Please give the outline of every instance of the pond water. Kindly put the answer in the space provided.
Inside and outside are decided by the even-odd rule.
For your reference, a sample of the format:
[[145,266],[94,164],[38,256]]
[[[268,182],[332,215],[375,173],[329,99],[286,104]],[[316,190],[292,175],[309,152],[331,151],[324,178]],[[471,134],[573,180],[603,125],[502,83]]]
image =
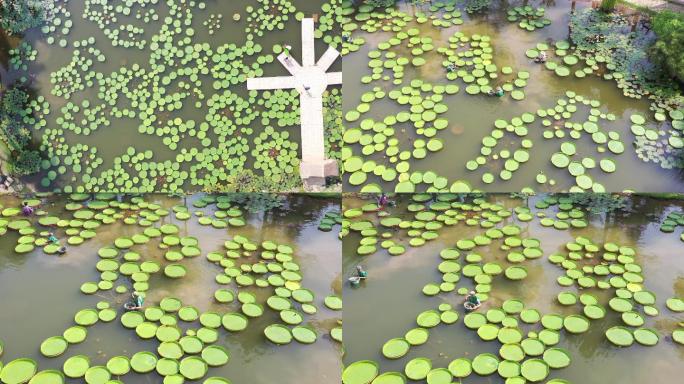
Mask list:
[[[326,213],[339,211],[339,199],[292,195],[280,198],[279,207],[267,208],[273,198],[265,195],[261,203],[234,203],[232,207],[242,212],[245,226],[224,228],[199,224],[197,216],[183,221],[174,217],[173,207],[185,206],[193,213],[200,212],[206,217],[213,217],[221,210],[215,203],[201,204],[213,198],[200,194],[185,198],[146,194],[144,201],[172,214],[160,218],[153,226],[177,225],[179,237],[194,236],[202,253],[194,258],[185,257],[181,262],[188,270],[182,279],[169,279],[162,273],[150,275],[145,307],[157,306],[164,297],[174,297],[202,312],[214,311],[220,314],[240,311],[240,302],[221,304],[214,299],[214,291],[221,288],[243,293],[253,293],[257,303],[263,306],[263,315],[249,320],[247,328],[241,332],[229,332],[219,326],[217,345],[227,348],[231,356],[227,364],[209,370],[205,377],[216,376],[227,378],[233,383],[262,383],[285,382],[314,383],[339,381],[341,345],[330,337],[330,331],[339,325],[341,312],[331,310],[323,304],[324,297],[341,294],[339,259],[341,244],[335,231],[323,232],[317,228]],[[51,369],[61,370],[65,359],[81,354],[91,358],[91,366],[104,365],[113,356],[130,356],[139,351],[155,352],[159,343],[156,339],[144,340],[138,337],[135,329],[125,329],[120,321],[123,303],[130,298],[130,293],[117,294],[113,289],[99,291],[92,295],[84,295],[79,289],[85,281],[98,281],[101,277],[95,266],[99,259],[98,252],[102,247],[111,247],[117,238],[138,234],[143,228],[135,224],[124,224],[122,217],[96,230],[97,235],[77,246],[68,245],[66,255],[45,254],[40,247],[29,253],[19,254],[13,252],[19,235],[11,229],[0,238],[0,289],[4,292],[0,314],[0,340],[5,344],[1,360],[6,364],[16,358],[25,357],[37,360],[40,370]],[[220,266],[208,261],[206,255],[211,252],[225,252],[224,241],[245,237],[256,244],[269,240],[277,244],[287,244],[294,250],[290,266],[298,265],[302,287],[312,291],[317,312],[310,315],[301,313],[305,324],[316,332],[317,340],[310,345],[293,341],[287,345],[274,345],[264,337],[264,330],[268,325],[282,322],[277,312],[266,305],[266,299],[275,293],[272,287],[238,286],[235,282],[220,286],[214,279],[222,270]],[[109,302],[118,315],[111,323],[100,322],[88,327],[88,338],[83,343],[70,345],[65,353],[55,358],[43,357],[39,349],[44,339],[60,334],[74,323],[74,314],[85,308],[94,308],[99,301]],[[142,260],[167,265],[163,250],[153,238],[146,244],[134,245],[130,250],[139,253]],[[72,212],[63,210],[68,198],[50,197],[42,199],[41,209],[61,218],[69,218]],[[162,377],[156,373],[139,374],[132,371],[119,379],[127,383],[162,383]],[[3,195],[0,202],[5,208],[17,206],[21,200]],[[131,279],[122,275],[115,284],[131,288]],[[178,325],[185,330],[201,325],[178,320]],[[124,217],[139,219],[133,211],[121,208]],[[54,230],[63,245],[66,240],[63,230]],[[243,253],[241,265],[249,263],[248,253]],[[292,307],[300,311],[299,304],[292,300]],[[123,203],[132,201],[126,196]]]
[[[23,76],[28,78],[30,91],[49,103],[50,113],[45,115],[46,127],[36,131],[34,137],[52,163],[39,174],[29,178],[40,190],[78,190],[83,185],[88,192],[127,187],[125,191],[202,190],[204,185],[225,184],[228,176],[246,169],[268,177],[287,169],[290,174],[298,169],[299,147],[294,147],[295,156],[277,158],[278,152],[288,152],[282,147],[269,152],[273,163],[258,169],[254,162],[265,159],[250,152],[257,147],[252,141],[272,125],[277,134],[286,133],[290,138],[265,137],[264,141],[300,143],[298,96],[296,91],[274,92],[255,92],[251,97],[246,88],[246,78],[250,76],[284,76],[287,71],[275,59],[274,46],[291,44],[293,57],[301,61],[301,28],[295,14],[319,17],[321,21],[333,14],[336,0],[326,14],[322,9],[323,1],[206,1],[182,0],[133,2],[128,9],[123,5],[107,10],[91,1],[82,0],[56,1],[57,8],[70,12],[70,18],[61,10],[57,15],[62,24],[69,20],[73,23],[67,35],[60,34],[61,26],[54,33],[42,34],[39,29],[29,30],[25,38],[38,53],[36,61],[29,63],[28,73],[9,69],[9,50],[21,42],[17,38],[1,39],[2,84],[8,85]],[[75,77],[67,74],[62,94],[52,94],[58,87],[51,81],[53,76],[69,66],[79,41],[95,38],[93,43],[80,50],[80,55],[92,60],[82,71],[78,63]],[[182,53],[162,52],[152,44],[168,34],[169,25],[172,37],[167,37]],[[135,30],[133,41],[146,43],[142,48],[123,46],[127,28]],[[102,28],[96,22],[85,17],[86,11],[102,16],[110,24]],[[272,21],[250,20],[248,8],[260,12]],[[317,58],[323,54],[328,45],[320,37],[316,41]],[[85,86],[69,95],[65,91],[77,81]],[[121,29],[118,43],[104,32]],[[150,125],[145,121],[144,114],[153,115],[158,120]],[[148,152],[146,158],[131,162],[134,154]],[[269,24],[279,16],[285,17],[280,27]],[[86,51],[90,47],[100,51],[102,60]],[[339,89],[331,87],[331,101],[339,97]],[[78,111],[63,109],[69,102],[76,104]],[[341,70],[341,59],[330,69]],[[332,42],[334,33],[321,31],[321,37],[328,33]],[[130,77],[129,71],[142,70]],[[115,79],[105,84],[102,79]],[[49,37],[56,39],[48,45]],[[210,112],[212,102],[217,106]]]
[[[658,125],[650,117],[649,102],[625,97],[614,81],[604,80],[594,74],[582,78],[558,76],[526,56],[526,51],[540,43],[550,43],[568,39],[570,11],[573,6],[578,10],[591,6],[589,1],[516,2],[493,2],[489,9],[480,14],[470,15],[461,9],[463,24],[446,27],[434,27],[430,22],[418,24],[415,19],[408,21],[403,31],[414,28],[419,31],[418,37],[431,37],[435,49],[422,55],[428,62],[417,69],[410,64],[404,68],[404,83],[397,87],[390,81],[373,81],[367,84],[354,80],[370,74],[368,53],[393,36],[392,32],[381,31],[370,33],[357,29],[352,36],[367,40],[358,50],[345,56],[345,75],[343,108],[345,112],[356,110],[363,94],[375,90],[390,92],[417,78],[435,85],[457,84],[460,88],[457,94],[444,94],[443,102],[449,110],[437,117],[448,120],[448,125],[433,137],[443,140],[443,149],[428,153],[424,159],[411,158],[409,173],[430,171],[449,180],[447,187],[456,181],[465,181],[474,189],[493,192],[521,190],[529,186],[536,191],[553,192],[568,191],[575,183],[575,178],[566,170],[556,168],[550,161],[551,154],[559,151],[561,139],[543,139],[544,128],[538,118],[530,125],[526,138],[533,141],[529,159],[516,170],[510,180],[500,179],[499,174],[505,167],[500,157],[496,162],[490,156],[475,172],[466,168],[466,163],[479,157],[483,138],[491,133],[495,120],[509,120],[526,112],[534,114],[538,109],[555,108],[557,99],[567,99],[566,91],[572,91],[587,98],[600,101],[600,113],[615,115],[614,121],[600,120],[601,130],[618,132],[626,150],[616,156],[607,150],[600,152],[589,134],[575,142],[578,155],[598,160],[603,157],[612,157],[618,165],[613,173],[606,173],[597,168],[587,172],[608,191],[634,190],[639,191],[684,191],[681,170],[666,170],[654,163],[641,161],[632,147],[635,136],[630,132],[630,115],[637,113],[647,117],[648,127],[656,129]],[[459,31],[468,36],[477,34],[489,36],[493,54],[493,63],[499,67],[510,66],[514,73],[526,70],[529,74],[522,101],[513,100],[508,92],[501,98],[481,94],[471,95],[465,92],[467,84],[460,78],[454,81],[446,80],[446,70],[442,65],[445,56],[436,52],[439,47],[448,46],[450,36]],[[525,31],[506,19],[508,9],[526,5],[543,8],[551,24],[533,32]],[[346,122],[346,128],[358,127],[361,120],[371,118],[381,122],[385,117],[410,109],[394,100],[385,98],[371,103],[370,110],[354,123]],[[347,191],[360,190],[365,185],[377,184],[384,190],[394,190],[398,180],[387,181],[378,176],[383,171],[376,169],[379,173],[369,173],[363,183],[350,184],[348,171],[345,186]],[[408,123],[396,124],[394,136],[399,140],[399,149],[412,151],[415,140],[421,138]],[[371,155],[361,155],[362,145],[350,143],[353,153],[363,159],[375,161],[379,168],[397,168],[381,150]],[[500,140],[493,153],[506,148],[512,153],[519,148],[520,139],[509,133]],[[429,5],[411,6],[402,2],[397,9],[411,15],[421,12],[431,16]],[[590,111],[579,108],[571,120],[584,122]],[[538,184],[535,179],[540,171],[556,183]],[[411,58],[411,51],[403,44],[401,49],[393,47],[389,50]],[[493,183],[486,183],[481,179],[484,172],[494,174]],[[426,184],[416,184],[416,191],[426,190]]]
[[[602,320],[592,320],[587,332],[573,335],[561,329],[560,342],[554,346],[568,350],[572,361],[566,368],[552,370],[547,380],[557,378],[573,383],[606,383],[679,382],[684,370],[684,347],[675,343],[670,336],[684,319],[680,314],[669,311],[665,304],[667,298],[684,296],[684,263],[680,262],[684,243],[680,239],[681,227],[673,233],[661,233],[660,225],[670,212],[682,212],[684,202],[632,197],[625,207],[611,213],[598,213],[587,215],[587,227],[560,230],[540,225],[539,220],[519,221],[515,214],[496,225],[518,224],[521,228],[520,237],[540,239],[543,256],[537,259],[523,261],[529,275],[523,281],[511,281],[502,276],[494,276],[489,297],[478,311],[483,314],[510,298],[520,299],[527,308],[536,308],[541,314],[556,313],[565,316],[582,312],[581,304],[577,307],[560,305],[556,297],[562,290],[595,295],[608,314]],[[408,248],[404,254],[393,257],[379,247],[376,253],[360,257],[356,252],[361,236],[353,230],[343,241],[343,269],[345,278],[355,274],[355,267],[362,264],[370,277],[357,288],[344,285],[345,367],[356,361],[368,359],[379,362],[380,372],[392,371],[403,372],[405,364],[415,357],[431,358],[433,368],[446,368],[452,360],[464,357],[471,359],[482,353],[491,353],[497,356],[501,344],[497,341],[482,342],[477,332],[464,326],[463,297],[453,291],[429,297],[421,292],[427,283],[442,282],[442,275],[437,269],[442,249],[453,248],[458,240],[483,234],[485,230],[476,226],[468,226],[461,220],[458,224],[440,229],[438,238],[420,247]],[[656,346],[648,347],[634,343],[631,347],[620,348],[611,344],[604,334],[607,329],[622,323],[620,316],[605,304],[612,295],[596,288],[583,290],[561,287],[555,280],[563,274],[563,269],[547,260],[548,255],[565,252],[565,244],[582,235],[600,246],[611,242],[633,248],[636,252],[635,264],[641,265],[645,288],[656,295],[656,307],[660,313],[654,317],[645,316],[645,326],[656,330],[661,338]],[[427,343],[411,348],[405,356],[396,360],[386,359],[382,353],[383,344],[393,338],[401,338],[409,330],[416,327],[416,316],[423,311],[435,309],[442,303],[449,303],[460,316],[457,323],[430,328]],[[502,194],[488,194],[483,198],[486,202],[498,204],[508,210],[527,205],[534,214],[543,211],[549,216],[558,211],[558,206],[543,210],[534,207],[546,195],[531,197],[528,202]],[[499,248],[498,242],[472,250],[482,256],[482,263],[497,262],[507,267],[507,252]],[[397,207],[388,209],[391,215],[410,221],[415,214],[405,211],[411,196],[397,197]],[[474,373],[463,379],[463,383],[504,383],[503,379],[495,373],[490,376],[479,376]],[[346,195],[343,204],[345,210],[362,207],[371,201]],[[405,244],[408,236],[395,228],[391,240]],[[473,288],[471,281],[463,276],[457,287]],[[374,212],[358,217],[375,222],[379,220]],[[460,262],[465,266],[464,256],[469,252],[461,252]]]

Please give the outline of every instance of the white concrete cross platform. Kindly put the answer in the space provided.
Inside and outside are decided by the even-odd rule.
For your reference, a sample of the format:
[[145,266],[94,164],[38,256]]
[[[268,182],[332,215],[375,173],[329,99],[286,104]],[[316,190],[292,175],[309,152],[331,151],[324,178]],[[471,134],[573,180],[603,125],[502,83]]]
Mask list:
[[340,55],[336,49],[329,47],[322,57],[316,63],[315,58],[314,23],[313,18],[303,18],[302,23],[302,64],[300,65],[295,59],[284,52],[277,57],[280,62],[292,76],[286,76],[255,78],[248,78],[247,83],[248,90],[296,89],[300,95],[300,104],[302,152],[302,157],[300,165],[300,177],[310,184],[321,184],[325,182],[325,177],[340,175],[336,160],[325,158],[323,106],[323,95],[329,84],[342,84],[342,72],[326,72]]

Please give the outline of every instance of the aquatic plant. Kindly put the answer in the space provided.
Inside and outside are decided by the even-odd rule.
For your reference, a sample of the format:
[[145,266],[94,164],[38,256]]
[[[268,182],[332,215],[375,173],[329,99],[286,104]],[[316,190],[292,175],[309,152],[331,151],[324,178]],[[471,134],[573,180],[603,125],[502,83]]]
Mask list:
[[[490,135],[483,138],[479,157],[466,163],[467,170],[474,171],[482,167],[493,168],[496,161],[504,162],[504,166],[498,177],[505,181],[511,179],[522,163],[526,163],[531,156],[527,151],[534,146],[534,142],[527,138],[528,128],[539,117],[544,128],[543,137],[548,140],[557,139],[563,140],[558,151],[550,156],[550,162],[557,168],[566,169],[575,178],[576,186],[571,187],[570,191],[592,190],[601,193],[604,189],[600,183],[594,181],[588,174],[588,170],[598,168],[607,173],[613,173],[618,165],[615,160],[606,157],[597,161],[589,155],[581,158],[576,144],[566,138],[566,134],[572,140],[578,140],[584,135],[590,135],[597,148],[598,153],[611,152],[616,155],[623,153],[625,149],[618,133],[614,131],[604,132],[599,125],[601,120],[615,120],[615,115],[603,113],[599,110],[600,104],[599,100],[591,100],[569,91],[565,93],[568,99],[559,99],[555,107],[537,110],[536,115],[525,113],[509,121],[497,120],[494,124],[495,128]],[[500,149],[500,142],[507,136],[514,136],[514,141],[520,141],[519,147],[512,148],[508,145]],[[555,181],[541,171],[536,178],[537,183],[554,185]],[[591,107],[587,119],[573,119],[583,105]],[[485,172],[482,176],[483,183],[493,183],[495,176],[490,172]]]
[[18,47],[14,48],[9,51],[10,59],[10,65],[12,69],[17,70],[27,71],[29,63],[36,59],[38,52],[33,47],[30,42],[22,41]]
[[31,125],[34,119],[31,106],[37,106],[38,101],[30,101],[29,94],[22,88],[16,85],[0,94],[0,138],[10,151],[8,158],[10,161],[10,171],[18,176],[27,175],[38,172],[41,160],[41,154],[32,148],[32,142]]
[[258,137],[254,139],[254,148],[251,153],[255,158],[255,162],[254,167],[261,170],[264,176],[270,176],[275,182],[279,182],[285,177],[298,174],[298,165],[297,152],[298,144],[288,140],[289,136],[289,132],[276,132],[272,127],[268,126]]
[[542,7],[534,8],[531,6],[526,6],[522,7],[518,6],[507,11],[508,15],[507,20],[511,22],[518,22],[519,27],[528,31],[534,31],[545,27],[546,26],[551,24],[550,20],[544,17],[545,13],[545,9]]
[[491,4],[491,0],[463,0],[465,7],[466,12],[470,14],[487,11]]
[[[449,124],[448,120],[439,116],[448,110],[446,98],[459,92],[460,88],[455,82],[462,82],[467,94],[474,95],[494,93],[494,88],[498,86],[514,100],[522,100],[529,73],[525,71],[516,72],[509,66],[499,68],[494,62],[494,53],[489,36],[477,34],[469,35],[459,31],[450,36],[446,45],[436,47],[431,37],[421,36],[420,29],[406,27],[407,22],[414,20],[418,23],[425,23],[432,19],[436,27],[462,24],[460,12],[451,4],[439,2],[430,6],[431,16],[421,13],[410,15],[392,8],[378,10],[371,7],[362,8],[353,16],[362,26],[351,22],[343,28],[349,33],[359,29],[368,32],[384,31],[392,34],[368,53],[368,65],[373,73],[361,77],[361,83],[368,84],[390,81],[397,87],[386,91],[378,87],[362,95],[356,108],[345,113],[345,130],[343,140],[351,150],[346,152],[342,159],[348,182],[354,186],[359,186],[363,192],[372,192],[381,190],[380,185],[368,180],[372,173],[386,182],[395,183],[394,190],[398,192],[414,192],[418,184],[427,184],[428,191],[438,190],[455,192],[470,191],[470,184],[457,179],[449,185],[448,179],[433,172],[410,172],[412,159],[424,159],[431,152],[437,152],[444,147],[443,140],[437,137]],[[450,83],[434,85],[430,81],[403,78],[406,71],[420,69],[428,63],[427,56],[436,53],[445,57],[441,64]],[[385,100],[391,100],[406,108],[401,112],[378,119],[363,118],[376,103]],[[414,148],[402,148],[406,143],[399,139],[406,126],[420,137],[407,143]],[[349,52],[356,50],[365,42],[347,39],[346,47]],[[369,159],[381,154],[390,164]],[[354,152],[357,144],[361,147],[361,154]],[[439,24],[435,15],[443,15]]]
[[319,230],[326,232],[331,231],[334,226],[337,225],[342,224],[343,219],[341,213],[338,211],[328,211],[320,221],[318,227]]

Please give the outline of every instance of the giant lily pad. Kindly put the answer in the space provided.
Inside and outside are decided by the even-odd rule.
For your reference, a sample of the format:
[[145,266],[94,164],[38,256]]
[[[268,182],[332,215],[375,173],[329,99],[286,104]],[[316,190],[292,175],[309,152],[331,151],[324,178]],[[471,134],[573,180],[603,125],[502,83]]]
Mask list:
[[376,362],[368,360],[362,360],[353,363],[344,369],[342,373],[342,384],[369,384],[378,375],[379,369],[378,365]]
[[34,360],[26,358],[20,358],[8,362],[0,371],[0,381],[5,384],[20,384],[28,382],[35,374],[37,370],[37,364]]

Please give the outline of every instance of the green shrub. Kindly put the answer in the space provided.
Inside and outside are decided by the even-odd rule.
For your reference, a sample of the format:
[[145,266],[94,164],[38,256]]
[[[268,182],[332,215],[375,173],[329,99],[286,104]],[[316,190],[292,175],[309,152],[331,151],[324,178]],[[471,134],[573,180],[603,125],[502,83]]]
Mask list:
[[28,29],[41,25],[45,19],[47,10],[50,5],[48,1],[44,0],[5,0],[0,2],[0,27],[5,30],[10,34],[19,34]]
[[667,68],[671,75],[678,79],[680,83],[684,83],[684,14],[666,10],[656,14],[652,21],[653,29],[658,38],[654,46],[657,53],[654,57],[659,57],[663,65]]
[[18,176],[29,175],[40,171],[41,157],[38,151],[32,150],[27,150],[22,152],[14,159],[11,165],[12,169],[12,173]]
[[617,0],[602,0],[600,7],[600,9],[604,12],[612,12],[614,9],[617,2]]

